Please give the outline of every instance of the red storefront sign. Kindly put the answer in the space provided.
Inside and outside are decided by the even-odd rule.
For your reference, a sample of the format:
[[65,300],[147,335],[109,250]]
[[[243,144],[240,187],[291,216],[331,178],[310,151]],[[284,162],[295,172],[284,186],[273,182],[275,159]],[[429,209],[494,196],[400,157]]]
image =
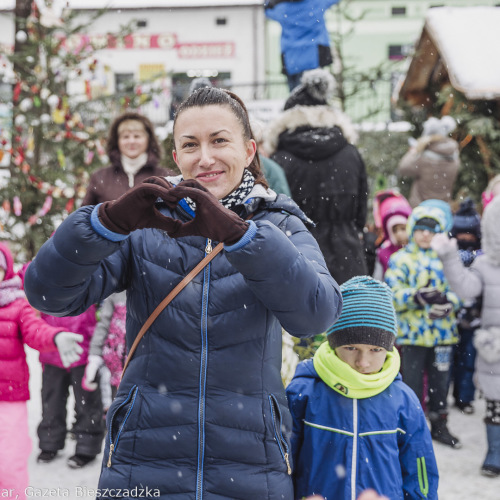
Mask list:
[[177,50],[178,58],[189,59],[218,58],[228,58],[235,57],[235,42],[205,42],[179,43],[175,33],[167,33],[165,34],[132,34],[120,39],[110,35],[76,35],[64,40],[62,45],[69,51],[79,52],[87,47],[91,44],[98,49],[122,49],[143,50],[148,49]]

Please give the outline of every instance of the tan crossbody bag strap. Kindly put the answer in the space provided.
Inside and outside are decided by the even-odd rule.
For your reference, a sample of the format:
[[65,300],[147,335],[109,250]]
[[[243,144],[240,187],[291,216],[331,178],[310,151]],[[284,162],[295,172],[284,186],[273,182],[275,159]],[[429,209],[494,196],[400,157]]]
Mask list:
[[222,241],[213,249],[211,253],[206,255],[183,279],[162,301],[155,309],[143,325],[132,345],[125,362],[121,376],[122,378],[137,347],[140,341],[147,331],[163,310],[175,297],[179,293],[183,290],[188,283],[206,267],[209,263],[223,248],[224,245]]

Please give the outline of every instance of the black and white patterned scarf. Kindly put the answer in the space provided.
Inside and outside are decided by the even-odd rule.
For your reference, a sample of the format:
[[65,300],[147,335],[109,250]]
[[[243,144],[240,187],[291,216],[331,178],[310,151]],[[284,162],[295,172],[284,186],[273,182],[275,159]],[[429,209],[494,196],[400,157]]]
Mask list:
[[[250,193],[253,188],[255,183],[255,179],[252,173],[247,169],[245,169],[242,181],[240,185],[233,191],[224,197],[223,199],[219,200],[225,208],[232,210],[239,205],[242,205],[244,201]],[[189,198],[185,198],[188,205],[193,212],[195,212],[196,206],[195,202]]]

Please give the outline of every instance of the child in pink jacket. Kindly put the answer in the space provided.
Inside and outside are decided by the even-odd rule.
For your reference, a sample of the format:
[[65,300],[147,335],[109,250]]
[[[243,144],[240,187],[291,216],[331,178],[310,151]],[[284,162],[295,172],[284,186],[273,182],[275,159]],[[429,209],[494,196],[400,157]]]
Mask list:
[[[44,352],[39,355],[42,366],[42,419],[37,430],[40,452],[37,458],[38,463],[50,463],[57,457],[59,451],[64,449],[67,433],[66,423],[67,417],[67,405],[70,386],[72,389],[75,401],[75,419],[72,430],[76,442],[75,453],[66,461],[69,467],[75,469],[83,467],[90,463],[101,450],[104,435],[103,412],[100,391],[94,392],[82,383],[89,356],[89,345],[97,323],[96,316],[96,308],[93,304],[88,310],[77,316],[56,317],[42,313],[41,317],[49,325],[62,328],[79,334],[81,338],[81,349],[79,354],[70,365],[65,364],[58,352]],[[18,274],[23,280],[28,264],[25,264]]]
[[52,327],[42,320],[28,302],[23,291],[21,278],[14,274],[12,254],[6,245],[0,244],[0,444],[0,492],[12,490],[11,498],[26,499],[25,490],[28,485],[28,460],[31,449],[26,402],[29,398],[29,372],[24,348],[24,344],[41,352],[58,350],[65,364],[69,364],[77,358],[82,349],[78,343],[82,340],[82,336],[69,332],[64,328]]
[[82,335],[83,340],[81,344],[83,349],[80,357],[68,367],[64,366],[57,352],[40,354],[40,361],[43,367],[42,378],[42,419],[37,429],[40,452],[37,458],[38,462],[48,463],[55,459],[59,450],[64,450],[67,432],[66,422],[68,398],[70,387],[73,393],[75,401],[74,409],[75,419],[72,429],[76,441],[75,452],[66,462],[69,467],[75,469],[83,467],[90,463],[101,451],[104,433],[103,410],[100,391],[92,392],[82,385],[82,381],[88,360],[89,344],[96,325],[96,309],[94,305],[82,314],[75,316],[58,317],[42,314],[42,318],[51,326],[58,326]]
[[412,210],[410,204],[404,196],[393,190],[387,190],[376,193],[374,203],[374,219],[377,225],[383,232],[383,239],[381,244],[377,250],[377,255],[373,277],[383,282],[385,273],[387,269],[390,256],[408,243],[408,236],[406,232],[406,227],[408,218]]

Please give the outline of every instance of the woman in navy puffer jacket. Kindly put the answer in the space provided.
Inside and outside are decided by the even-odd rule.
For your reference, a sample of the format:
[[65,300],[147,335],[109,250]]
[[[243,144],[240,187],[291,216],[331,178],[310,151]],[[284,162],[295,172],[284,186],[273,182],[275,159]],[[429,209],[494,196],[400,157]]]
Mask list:
[[293,499],[289,450],[290,417],[280,375],[281,353],[281,326],[299,338],[324,332],[339,316],[342,302],[339,288],[327,269],[317,243],[304,225],[308,220],[293,201],[268,189],[261,170],[245,107],[237,95],[215,88],[202,88],[191,95],[179,108],[174,122],[175,158],[182,175],[176,178],[151,178],[114,201],[80,208],[68,218],[42,248],[26,273],[26,290],[30,301],[39,309],[55,315],[76,315],[115,292],[127,289],[127,344],[130,348],[140,328],[158,304],[218,242],[224,242],[224,249],[163,311],[141,341],[124,376],[107,417],[106,447],[99,484],[101,499],[132,492],[176,500]]

